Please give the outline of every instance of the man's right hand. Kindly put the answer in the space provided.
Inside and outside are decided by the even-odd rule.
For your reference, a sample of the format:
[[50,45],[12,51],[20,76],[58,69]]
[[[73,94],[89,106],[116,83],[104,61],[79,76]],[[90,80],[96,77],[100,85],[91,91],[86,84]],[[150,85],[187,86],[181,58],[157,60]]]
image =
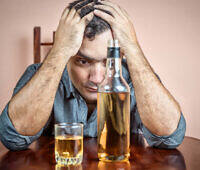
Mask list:
[[55,41],[52,50],[55,52],[57,52],[63,56],[72,56],[76,55],[81,46],[84,34],[85,28],[89,21],[91,21],[93,17],[93,11],[81,18],[79,14],[80,8],[77,12],[74,7],[70,10],[69,8],[66,8],[63,12],[62,16],[59,23],[55,36]]

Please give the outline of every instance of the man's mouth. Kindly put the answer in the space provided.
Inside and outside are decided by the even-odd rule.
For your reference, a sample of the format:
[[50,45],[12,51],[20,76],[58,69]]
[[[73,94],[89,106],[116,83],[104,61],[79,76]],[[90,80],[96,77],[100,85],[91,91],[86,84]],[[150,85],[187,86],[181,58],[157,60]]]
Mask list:
[[91,92],[97,93],[98,88],[96,87],[86,87],[87,90]]

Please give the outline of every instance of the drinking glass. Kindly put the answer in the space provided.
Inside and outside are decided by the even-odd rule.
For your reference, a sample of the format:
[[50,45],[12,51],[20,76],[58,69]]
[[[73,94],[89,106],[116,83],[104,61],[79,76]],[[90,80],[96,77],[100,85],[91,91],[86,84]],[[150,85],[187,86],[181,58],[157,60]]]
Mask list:
[[78,165],[82,163],[83,155],[83,124],[81,123],[58,123],[60,124],[55,124],[55,155],[56,163],[59,165]]

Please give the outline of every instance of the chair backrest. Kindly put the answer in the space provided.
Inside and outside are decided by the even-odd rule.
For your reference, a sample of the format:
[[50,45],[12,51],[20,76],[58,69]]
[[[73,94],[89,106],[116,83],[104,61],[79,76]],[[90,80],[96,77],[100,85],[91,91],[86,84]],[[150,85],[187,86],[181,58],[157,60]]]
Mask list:
[[37,26],[35,28],[34,26],[33,33],[34,38],[33,51],[34,59],[34,63],[40,63],[41,61],[41,46],[52,46],[54,42],[55,36],[55,30],[53,33],[53,42],[41,42],[41,27]]

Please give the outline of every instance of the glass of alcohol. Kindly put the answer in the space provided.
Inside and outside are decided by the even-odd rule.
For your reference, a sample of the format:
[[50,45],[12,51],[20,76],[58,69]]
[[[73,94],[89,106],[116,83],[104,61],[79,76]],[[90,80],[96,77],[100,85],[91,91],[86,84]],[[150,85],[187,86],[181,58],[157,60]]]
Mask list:
[[55,124],[55,155],[56,163],[59,165],[78,165],[82,163],[83,155],[83,124],[81,123],[58,123],[60,124]]

